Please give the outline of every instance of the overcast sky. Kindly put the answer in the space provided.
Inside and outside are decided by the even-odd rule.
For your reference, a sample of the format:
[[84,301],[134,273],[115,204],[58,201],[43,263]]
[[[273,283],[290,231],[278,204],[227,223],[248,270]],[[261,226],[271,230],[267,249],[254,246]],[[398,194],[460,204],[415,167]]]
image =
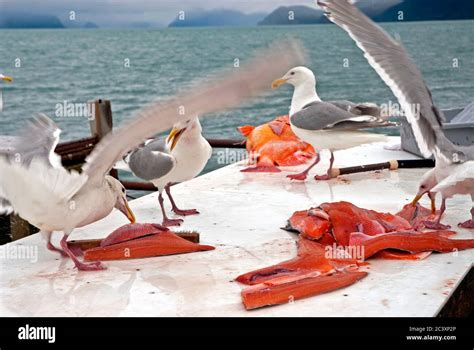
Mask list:
[[178,12],[182,10],[225,8],[238,10],[246,13],[263,12],[267,13],[279,6],[300,4],[310,6],[315,6],[313,0],[0,0],[0,7],[5,11],[24,11],[38,13],[54,14],[62,19],[66,19],[70,10],[76,11],[78,21],[86,22],[91,21],[103,25],[115,23],[148,22],[166,24],[175,18]]

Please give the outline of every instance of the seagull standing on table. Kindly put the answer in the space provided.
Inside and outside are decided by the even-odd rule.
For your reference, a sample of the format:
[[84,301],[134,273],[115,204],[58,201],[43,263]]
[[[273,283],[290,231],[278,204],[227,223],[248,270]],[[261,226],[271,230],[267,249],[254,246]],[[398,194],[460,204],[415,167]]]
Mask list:
[[67,237],[75,228],[92,223],[105,217],[116,207],[120,210],[134,223],[135,219],[128,206],[124,189],[120,182],[108,175],[113,166],[129,151],[136,148],[145,140],[170,128],[177,123],[183,121],[183,116],[179,113],[184,106],[190,115],[209,115],[218,111],[236,106],[244,100],[263,92],[277,72],[302,61],[301,50],[297,44],[288,41],[277,46],[278,53],[275,58],[275,47],[260,55],[240,67],[238,71],[230,71],[206,82],[201,82],[199,90],[191,89],[166,101],[153,103],[138,111],[131,120],[107,135],[98,143],[88,157],[81,173],[69,171],[62,167],[58,156],[53,153],[59,138],[59,129],[48,117],[41,116],[27,126],[12,152],[0,157],[0,212],[15,212],[37,227],[48,236],[48,248],[56,250],[49,241],[52,231],[62,231],[64,235],[61,241],[61,253],[69,255],[79,270],[97,270],[105,268],[98,262],[87,264],[80,262],[67,245]]
[[[382,109],[371,103],[361,103],[357,104],[346,100],[332,101],[325,102],[320,99],[316,91],[316,79],[312,71],[305,67],[293,67],[282,77],[273,81],[272,88],[276,88],[284,84],[294,85],[294,90],[289,114],[291,127],[294,133],[302,140],[309,143],[317,150],[329,149],[330,153],[330,165],[326,175],[320,176],[315,176],[315,180],[325,180],[330,179],[334,158],[333,151],[357,146],[365,143],[382,142],[387,140],[386,136],[362,131],[364,129],[391,126],[395,125],[382,117]],[[320,161],[319,152],[315,160],[306,170],[299,174],[287,175],[291,180],[305,180],[309,171]]]
[[[446,207],[445,203],[446,199],[456,194],[470,195],[474,202],[474,147],[459,147],[449,141],[442,130],[443,114],[434,104],[431,93],[424,81],[421,73],[407,53],[402,44],[392,38],[381,28],[346,0],[320,0],[316,2],[325,10],[328,18],[347,32],[365,54],[366,59],[396,96],[413,130],[418,145],[424,157],[435,156],[436,166],[424,175],[413,203],[415,205],[424,194],[429,194],[432,201],[432,207],[435,208],[433,193],[441,192],[443,199],[440,213],[436,221],[428,223],[429,228],[446,228],[439,222]],[[472,219],[459,225],[468,228],[474,228],[474,205],[471,211]]]
[[185,121],[175,124],[168,137],[149,141],[143,146],[134,151],[124,159],[128,166],[135,176],[151,182],[158,188],[159,194],[158,198],[162,213],[164,226],[179,226],[183,220],[181,219],[170,219],[166,214],[164,206],[163,191],[166,191],[171,203],[173,212],[178,215],[185,216],[199,214],[196,209],[179,209],[176,204],[171,194],[170,188],[173,184],[183,182],[191,179],[197,176],[203,169],[212,155],[212,148],[208,142],[202,135],[202,128],[198,118],[194,117]]

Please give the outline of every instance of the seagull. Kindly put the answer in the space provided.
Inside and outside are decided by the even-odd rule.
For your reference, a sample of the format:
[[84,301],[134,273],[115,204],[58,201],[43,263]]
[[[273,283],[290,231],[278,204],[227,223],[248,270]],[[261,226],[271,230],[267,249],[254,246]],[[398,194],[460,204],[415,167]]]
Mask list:
[[[301,139],[319,150],[328,149],[330,153],[330,167],[325,175],[316,175],[315,180],[330,180],[334,159],[333,150],[345,149],[367,143],[387,141],[386,135],[364,132],[363,129],[392,126],[396,125],[388,121],[383,116],[383,110],[373,103],[361,103],[357,104],[346,100],[330,101],[325,102],[320,99],[316,91],[316,77],[308,67],[299,66],[291,69],[282,77],[273,81],[272,88],[277,88],[284,84],[294,85],[294,90],[289,114],[291,127],[294,133]],[[313,162],[303,173],[287,175],[291,180],[305,180],[309,171],[320,161],[319,152]]]
[[212,155],[212,148],[209,143],[202,135],[202,128],[198,118],[194,117],[182,122],[176,123],[167,138],[161,138],[150,140],[136,150],[132,152],[123,159],[134,175],[140,178],[151,182],[158,188],[159,194],[158,198],[163,217],[162,226],[178,226],[182,223],[183,219],[170,219],[166,214],[164,206],[163,191],[166,191],[172,205],[172,210],[178,215],[185,216],[199,214],[196,209],[179,209],[176,204],[171,194],[170,188],[173,184],[187,181],[197,176],[203,169]]
[[421,180],[417,193],[412,203],[414,205],[427,193],[432,202],[433,214],[436,214],[435,197],[436,192],[442,194],[442,200],[439,213],[436,219],[432,221],[425,221],[425,226],[432,229],[449,229],[449,226],[441,224],[441,219],[446,209],[446,200],[456,195],[470,195],[473,203],[471,210],[471,219],[457,225],[463,228],[474,229],[474,147],[469,147],[468,151],[464,151],[469,160],[462,163],[453,163],[437,165],[432,169],[425,173]]
[[[363,52],[366,59],[397,98],[413,130],[418,145],[423,156],[427,158],[434,156],[436,161],[436,166],[425,174],[420,185],[418,193],[413,201],[414,206],[424,194],[428,194],[432,201],[432,209],[434,198],[433,193],[440,192],[443,196],[443,202],[440,215],[437,221],[431,225],[431,228],[445,227],[438,222],[445,209],[445,199],[456,194],[469,194],[473,196],[472,184],[473,178],[472,168],[474,157],[474,148],[456,146],[447,138],[442,129],[443,114],[434,104],[431,93],[424,81],[421,73],[407,53],[401,42],[395,40],[353,5],[346,0],[318,0],[317,4],[326,12],[326,17],[345,30]],[[472,220],[462,224],[463,227],[471,227],[473,223]]]
[[[68,247],[67,238],[74,228],[81,227],[102,219],[110,213],[114,207],[124,213],[131,222],[135,223],[135,217],[128,204],[126,196],[126,190],[118,180],[108,175],[88,181],[88,176],[66,170],[61,164],[60,157],[54,153],[61,131],[52,120],[42,113],[26,125],[9,154],[0,157],[0,213],[7,213],[16,212],[33,225],[39,228],[41,232],[47,239],[47,248],[70,257],[79,270],[97,270],[105,268],[100,262],[87,264],[80,261]],[[54,246],[51,241],[52,231],[63,231],[64,235],[61,241],[61,249]]]
[[[230,70],[200,82],[200,89],[192,88],[166,100],[151,103],[134,114],[130,120],[101,139],[87,158],[81,173],[67,170],[60,165],[59,157],[53,151],[59,139],[59,129],[47,116],[41,116],[29,123],[12,152],[0,157],[0,212],[15,212],[39,228],[48,238],[48,248],[58,250],[50,244],[50,237],[53,231],[62,231],[64,235],[61,241],[61,253],[69,256],[79,270],[99,270],[104,268],[100,262],[87,264],[80,262],[67,245],[67,238],[74,229],[97,221],[108,215],[115,207],[120,210],[134,223],[135,219],[126,201],[126,194],[122,184],[108,175],[113,166],[129,152],[139,146],[146,139],[172,128],[175,124],[189,119],[181,110],[185,110],[191,115],[209,116],[218,111],[236,106],[244,100],[263,92],[277,72],[303,61],[302,48],[295,42],[287,41],[279,44],[251,59],[237,70]],[[275,49],[279,52],[275,58]]]

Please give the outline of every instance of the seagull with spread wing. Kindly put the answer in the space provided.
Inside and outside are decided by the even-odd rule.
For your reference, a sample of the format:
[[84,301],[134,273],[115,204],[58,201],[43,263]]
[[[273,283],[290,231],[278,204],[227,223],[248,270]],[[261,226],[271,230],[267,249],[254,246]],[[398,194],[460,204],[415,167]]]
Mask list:
[[[293,131],[299,138],[308,143],[318,150],[330,150],[330,167],[325,175],[316,175],[315,180],[327,180],[331,178],[331,173],[334,161],[333,151],[350,148],[367,143],[388,141],[385,135],[366,132],[365,129],[392,126],[396,125],[388,121],[383,115],[383,110],[373,103],[354,103],[346,100],[328,101],[322,101],[316,91],[316,79],[312,71],[308,67],[299,66],[291,69],[282,77],[273,81],[272,88],[276,88],[284,84],[291,84],[294,88],[290,109],[290,124]],[[313,163],[301,173],[288,175],[291,180],[305,180],[309,171],[321,161],[318,153]]]
[[[442,129],[444,118],[443,114],[434,104],[431,93],[424,81],[421,73],[406,51],[401,42],[395,40],[353,5],[346,0],[318,0],[317,4],[325,11],[327,18],[346,31],[364,53],[366,59],[397,98],[413,130],[418,146],[424,157],[434,156],[436,160],[436,166],[423,177],[418,193],[413,202],[414,206],[424,194],[429,194],[434,202],[433,193],[440,192],[444,198],[437,221],[428,225],[432,228],[444,228],[440,223],[440,219],[445,209],[445,199],[457,194],[463,194],[470,195],[474,202],[473,177],[474,147],[460,147],[453,144],[445,135]],[[460,225],[470,228],[474,227],[474,206],[471,211],[472,219]]]
[[[107,135],[99,142],[88,157],[81,173],[67,170],[61,166],[58,156],[53,153],[59,137],[59,130],[49,118],[41,116],[27,126],[12,152],[6,155],[0,156],[0,212],[15,212],[46,233],[49,239],[53,231],[61,231],[65,234],[61,240],[61,253],[68,255],[79,270],[98,270],[104,268],[99,262],[88,264],[79,261],[67,244],[68,235],[77,227],[90,224],[107,216],[115,207],[124,212],[131,222],[136,221],[126,201],[125,191],[122,185],[108,174],[112,168],[126,153],[140,145],[145,140],[189,118],[181,113],[183,106],[189,115],[207,116],[211,113],[236,106],[244,100],[264,91],[271,82],[273,76],[278,72],[302,61],[302,49],[295,42],[284,42],[251,60],[239,68],[214,77],[206,82],[201,82],[199,89],[192,89],[167,100],[153,103],[137,112],[131,120]],[[48,248],[58,250],[51,243],[48,238]],[[278,52],[275,58],[275,48]]]

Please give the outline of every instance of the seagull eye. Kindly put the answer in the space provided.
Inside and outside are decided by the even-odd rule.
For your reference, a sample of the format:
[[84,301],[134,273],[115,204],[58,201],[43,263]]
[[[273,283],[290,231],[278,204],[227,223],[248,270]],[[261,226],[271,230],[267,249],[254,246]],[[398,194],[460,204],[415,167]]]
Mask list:
[[295,75],[295,72],[291,72],[290,75]]
[[427,187],[425,185],[421,185],[420,187],[421,189],[425,189]]

